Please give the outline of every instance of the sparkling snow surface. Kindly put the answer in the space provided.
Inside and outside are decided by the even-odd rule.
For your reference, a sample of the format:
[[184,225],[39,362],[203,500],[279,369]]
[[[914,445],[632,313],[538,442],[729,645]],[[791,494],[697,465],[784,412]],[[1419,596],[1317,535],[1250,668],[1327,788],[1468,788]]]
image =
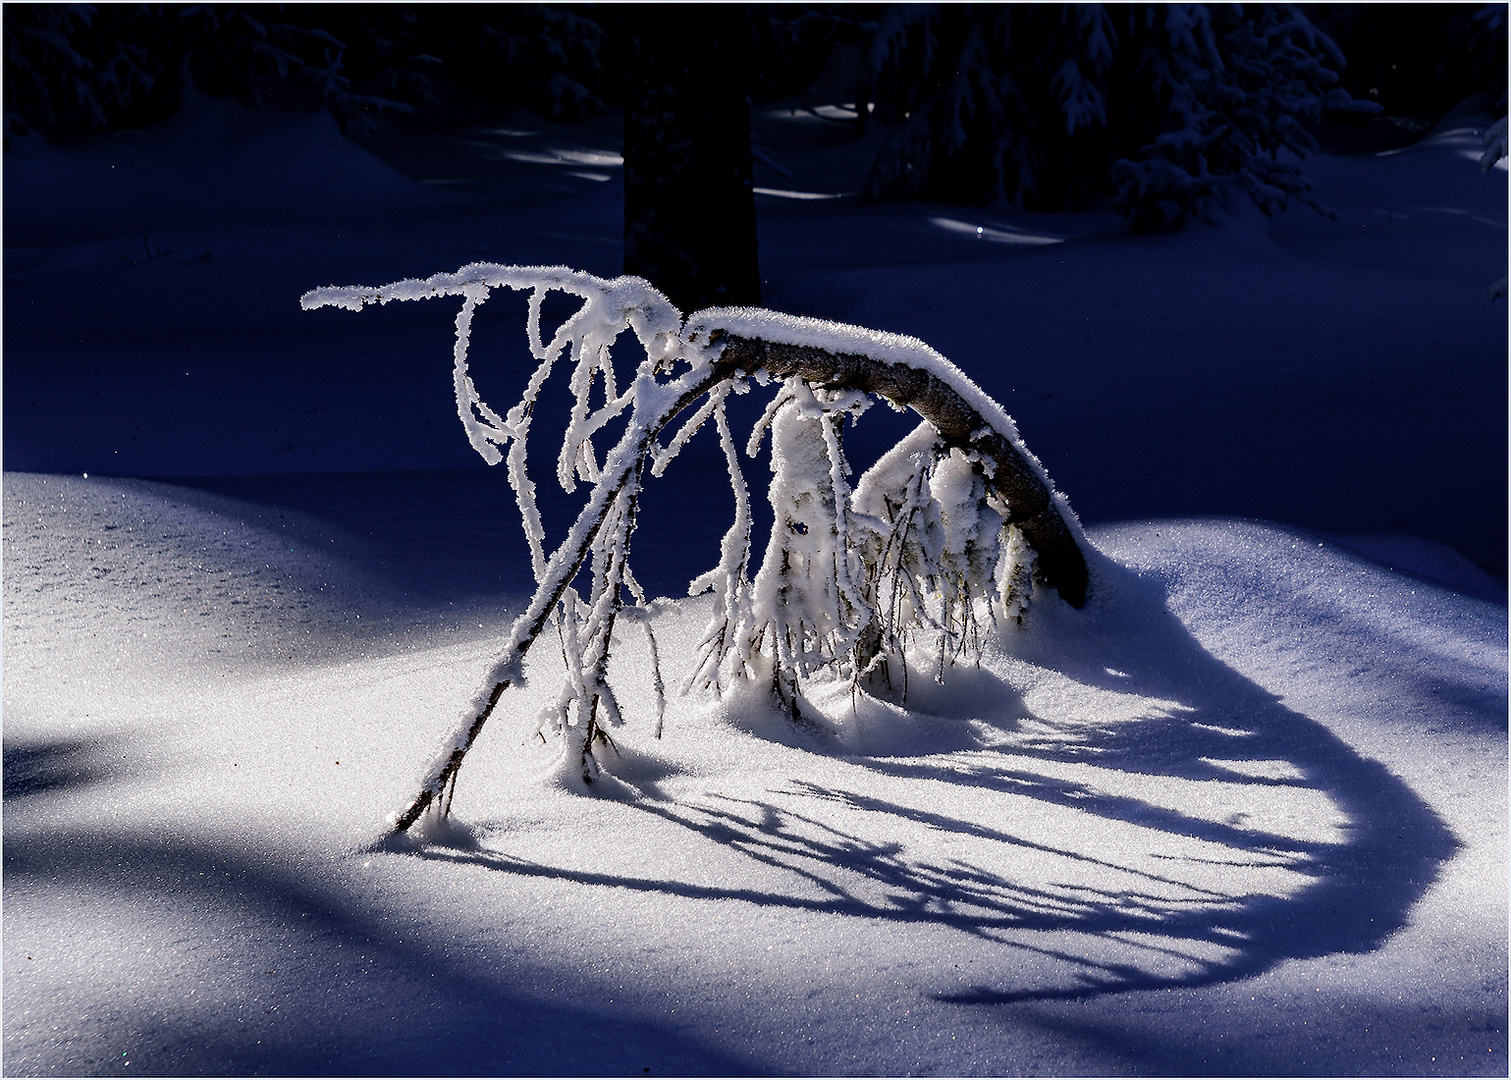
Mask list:
[[[297,298],[315,285],[421,277],[479,260],[618,270],[615,146],[599,129],[498,128],[522,206],[503,210],[403,179],[318,117],[250,114],[198,100],[175,122],[65,150],[26,144],[6,155],[4,585],[4,1070],[7,1075],[128,1073],[1505,1074],[1507,1067],[1507,625],[1504,574],[1506,308],[1484,294],[1505,269],[1506,172],[1479,173],[1469,119],[1397,155],[1313,160],[1309,169],[1340,223],[1298,209],[1269,225],[1242,214],[1171,239],[1126,238],[1115,219],[770,198],[760,204],[771,306],[922,338],[1002,402],[1088,528],[1094,588],[1080,613],[1046,593],[941,686],[915,671],[907,708],[819,694],[831,728],[813,732],[773,718],[760,697],[673,698],[658,742],[643,633],[627,625],[612,662],[629,716],[604,794],[586,798],[543,782],[545,749],[524,739],[555,686],[560,656],[540,648],[461,771],[454,828],[417,844],[374,846],[385,817],[411,796],[532,585],[527,549],[502,474],[482,468],[457,420],[450,377],[452,301],[305,314]],[[653,592],[674,596],[715,561],[731,504],[716,443],[701,434],[647,491],[635,568]],[[523,363],[522,309],[490,300],[474,330],[472,371],[485,395],[508,401]],[[691,664],[710,602],[660,601],[657,637],[669,687]],[[550,537],[560,537],[571,507],[544,462],[533,465]],[[825,191],[794,150],[792,188]],[[892,438],[884,411],[873,408],[855,430]]]

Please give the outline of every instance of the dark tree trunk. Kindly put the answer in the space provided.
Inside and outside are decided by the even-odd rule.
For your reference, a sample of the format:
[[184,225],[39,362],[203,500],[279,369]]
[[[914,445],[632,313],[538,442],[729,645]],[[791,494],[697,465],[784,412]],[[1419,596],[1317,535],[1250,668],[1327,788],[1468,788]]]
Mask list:
[[626,97],[624,110],[625,272],[647,278],[686,313],[714,305],[760,305],[760,294],[747,91],[747,16],[743,5],[660,4],[634,7],[626,20]]

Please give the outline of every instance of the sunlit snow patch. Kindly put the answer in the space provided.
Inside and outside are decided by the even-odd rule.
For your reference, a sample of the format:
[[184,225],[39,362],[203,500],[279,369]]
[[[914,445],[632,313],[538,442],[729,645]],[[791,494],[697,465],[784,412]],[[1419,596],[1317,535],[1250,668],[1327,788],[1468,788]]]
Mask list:
[[859,194],[859,191],[837,192],[831,193],[788,190],[764,187],[754,187],[755,194],[792,200],[828,200],[841,199]]
[[961,234],[996,243],[1032,246],[1052,245],[1064,242],[1064,237],[1033,233],[1017,230],[1010,227],[992,227],[972,225],[952,218],[941,216],[932,216],[927,220],[933,225],[947,232]]
[[509,150],[494,151],[494,156],[507,160],[530,164],[564,165],[607,167],[617,167],[623,164],[622,156],[614,152],[561,149],[547,149],[543,151]]

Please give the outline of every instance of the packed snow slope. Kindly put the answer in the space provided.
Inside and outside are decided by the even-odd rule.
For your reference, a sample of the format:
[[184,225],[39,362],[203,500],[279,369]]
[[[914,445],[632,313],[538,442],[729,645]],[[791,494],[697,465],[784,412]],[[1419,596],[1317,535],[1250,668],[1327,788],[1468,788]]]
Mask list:
[[[542,649],[462,769],[453,828],[411,845],[375,843],[470,698],[531,578],[504,478],[470,457],[449,382],[452,311],[434,303],[302,314],[297,297],[313,285],[392,282],[484,259],[617,272],[619,223],[612,132],[513,122],[434,140],[474,154],[451,175],[400,139],[378,147],[427,185],[404,177],[316,116],[247,113],[199,100],[166,125],[62,148],[22,144],[5,159],[3,1068],[6,1074],[800,1073],[1505,1075],[1507,1050],[1505,458],[1506,314],[1484,292],[1505,270],[1506,172],[1479,173],[1474,117],[1455,118],[1405,152],[1309,163],[1337,223],[1298,210],[1267,224],[1234,209],[1218,227],[1138,240],[1098,213],[1064,218],[819,198],[850,186],[855,150],[812,133],[817,120],[766,118],[764,138],[794,176],[764,180],[762,250],[771,306],[921,336],[999,399],[1089,527],[1093,589],[1083,612],[1046,593],[940,684],[917,671],[905,706],[814,690],[826,722],[795,729],[757,696],[673,697],[658,741],[644,635],[627,626],[610,668],[630,713],[606,789],[590,798],[542,782],[551,751],[528,739],[561,661]],[[635,566],[652,591],[673,597],[714,560],[731,503],[715,449],[694,443],[647,495]],[[508,400],[523,369],[521,312],[500,302],[472,357],[483,395]],[[657,638],[669,687],[693,661],[707,598],[657,602]],[[895,437],[868,413],[856,445]]]

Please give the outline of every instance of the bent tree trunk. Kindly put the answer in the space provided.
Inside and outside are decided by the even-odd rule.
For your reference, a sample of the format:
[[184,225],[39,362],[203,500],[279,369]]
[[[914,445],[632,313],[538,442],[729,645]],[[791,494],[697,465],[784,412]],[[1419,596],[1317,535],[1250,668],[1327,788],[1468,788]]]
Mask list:
[[1041,576],[1056,588],[1062,598],[1078,610],[1086,602],[1087,564],[1055,502],[1052,491],[1009,438],[997,430],[951,385],[932,372],[900,363],[887,363],[866,355],[837,353],[819,348],[754,340],[714,331],[725,346],[720,362],[743,372],[763,371],[775,377],[798,377],[818,387],[855,390],[885,397],[898,405],[910,407],[935,428],[946,445],[979,454],[984,459],[988,485],[1009,505],[1005,521],[1018,527],[1036,553]]
[[798,377],[820,387],[855,390],[878,395],[912,409],[934,426],[946,444],[979,454],[989,484],[1008,505],[1007,521],[1017,526],[1036,553],[1039,574],[1071,606],[1081,609],[1087,597],[1087,563],[1049,485],[1007,434],[999,431],[963,394],[933,371],[866,355],[743,337],[717,329],[709,334],[709,347],[718,351],[714,363],[675,385],[676,391],[641,427],[634,424],[608,456],[593,494],[551,559],[526,610],[513,625],[504,651],[484,692],[475,699],[473,719],[433,765],[420,791],[393,821],[393,834],[409,830],[445,791],[507,688],[519,678],[524,658],[588,556],[610,505],[638,476],[660,435],[681,413],[721,382],[762,372],[779,378]]

